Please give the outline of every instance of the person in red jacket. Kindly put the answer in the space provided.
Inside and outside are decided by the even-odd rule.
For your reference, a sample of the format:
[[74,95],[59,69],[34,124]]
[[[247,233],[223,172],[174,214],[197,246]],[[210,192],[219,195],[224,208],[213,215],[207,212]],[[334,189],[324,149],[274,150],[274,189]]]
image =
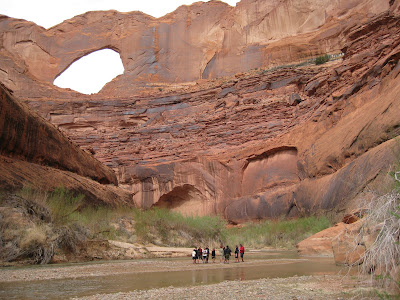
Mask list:
[[199,247],[198,250],[198,256],[199,262],[200,264],[200,258],[203,262],[203,254],[202,256],[203,251],[201,247]]
[[245,249],[244,247],[241,243],[240,246],[240,255],[242,262],[244,262],[244,258],[243,260]]

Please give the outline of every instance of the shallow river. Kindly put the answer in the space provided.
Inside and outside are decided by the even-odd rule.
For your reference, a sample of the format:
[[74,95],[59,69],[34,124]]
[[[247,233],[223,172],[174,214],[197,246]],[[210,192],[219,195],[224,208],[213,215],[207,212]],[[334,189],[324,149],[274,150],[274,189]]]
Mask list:
[[[255,279],[298,276],[306,275],[343,274],[349,271],[335,265],[332,258],[310,258],[298,257],[295,252],[285,251],[262,251],[245,254],[246,262],[234,264],[232,259],[229,267],[207,269],[207,265],[201,266],[195,270],[166,271],[115,275],[78,278],[57,279],[34,281],[21,281],[0,283],[0,299],[65,299],[71,297],[87,296],[100,293],[108,293],[127,292],[139,289],[147,289],[171,286],[185,286],[217,283],[228,280],[251,280]],[[181,262],[186,261],[190,263],[190,258],[163,259],[155,259]],[[50,265],[46,266],[38,266],[29,268],[42,268],[47,270],[56,266]],[[251,265],[251,260],[261,260],[266,261],[257,265]],[[102,264],[117,263],[113,262],[101,262]]]

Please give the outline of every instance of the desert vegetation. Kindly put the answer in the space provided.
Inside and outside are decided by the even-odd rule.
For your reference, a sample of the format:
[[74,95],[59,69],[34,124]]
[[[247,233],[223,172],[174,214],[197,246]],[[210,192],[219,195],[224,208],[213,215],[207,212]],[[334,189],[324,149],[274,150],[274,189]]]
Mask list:
[[301,240],[313,234],[330,226],[329,220],[324,217],[306,217],[297,219],[270,221],[266,220],[258,223],[254,223],[250,222],[241,226],[227,226],[227,222],[218,216],[186,217],[176,212],[171,211],[164,209],[156,208],[148,211],[134,210],[135,230],[138,239],[143,242],[147,242],[167,246],[176,246],[191,247],[199,244],[204,245],[206,244],[216,246],[220,244],[238,245],[240,243],[244,243],[247,247],[256,248],[270,247],[293,248]]
[[323,54],[325,55],[319,56],[317,57],[315,61],[316,66],[317,65],[320,65],[325,63],[329,61],[330,60],[330,56],[327,54]]
[[371,274],[379,285],[383,286],[387,291],[379,295],[381,299],[391,299],[389,294],[394,292],[398,294],[400,291],[400,279],[399,275],[400,265],[400,195],[399,182],[397,182],[395,188],[390,192],[386,194],[374,197],[372,200],[365,204],[366,214],[363,220],[363,226],[360,234],[367,249],[362,258],[363,263],[359,266],[361,274]]
[[195,216],[189,217],[166,209],[156,208],[144,211],[136,208],[114,208],[107,206],[86,206],[83,195],[77,195],[61,187],[50,193],[38,191],[28,188],[23,189],[17,193],[1,195],[2,220],[0,229],[2,246],[1,261],[6,262],[16,262],[42,264],[51,262],[54,255],[59,254],[73,256],[83,256],[92,240],[115,240],[134,244],[182,247],[192,247],[198,245],[207,245],[217,247],[220,243],[232,245],[242,243],[251,248],[275,247],[292,248],[301,240],[331,225],[326,217],[308,217],[290,220],[262,221],[258,223],[248,223],[241,226],[229,226],[225,220],[217,216]]
[[227,242],[232,245],[243,243],[253,248],[271,247],[278,248],[286,248],[291,249],[295,248],[296,244],[302,240],[318,232],[331,226],[330,220],[324,216],[317,217],[312,216],[295,219],[283,220],[277,220],[273,221],[269,220],[262,221],[259,223],[246,223],[242,228],[236,227],[227,229]]
[[0,256],[1,260],[6,262],[19,261],[28,263],[41,264],[49,263],[57,250],[60,250],[71,253],[75,253],[80,245],[84,243],[86,235],[82,228],[77,227],[76,224],[71,222],[72,215],[82,201],[84,196],[74,197],[71,193],[62,188],[60,188],[51,193],[34,192],[29,189],[24,189],[15,194],[7,194],[3,193],[0,198],[1,204],[0,240],[2,248]]

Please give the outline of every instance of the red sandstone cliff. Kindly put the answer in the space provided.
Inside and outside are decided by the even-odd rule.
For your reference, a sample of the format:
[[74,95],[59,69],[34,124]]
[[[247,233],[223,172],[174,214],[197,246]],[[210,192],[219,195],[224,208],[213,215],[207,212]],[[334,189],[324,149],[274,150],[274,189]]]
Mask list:
[[0,89],[1,104],[0,109],[0,154],[6,156],[20,159],[35,163],[51,166],[56,168],[73,172],[79,175],[89,177],[102,183],[110,183],[117,184],[116,177],[112,170],[106,167],[98,161],[75,145],[70,141],[56,128],[37,115],[32,114],[26,106],[20,103],[7,92],[1,84]]
[[[3,80],[35,110],[56,125],[81,147],[93,149],[97,158],[117,171],[120,185],[132,192],[135,204],[142,207],[161,206],[192,214],[221,214],[232,222],[306,214],[318,211],[342,211],[372,183],[382,181],[386,171],[395,160],[395,143],[392,139],[399,135],[400,121],[399,85],[400,23],[396,2],[389,8],[389,2],[350,1],[344,6],[338,1],[316,6],[313,2],[281,1],[242,1],[235,9],[218,2],[183,7],[163,18],[155,19],[139,13],[121,14],[114,12],[89,13],[72,19],[46,31],[30,23],[4,18],[2,22],[3,38],[2,60]],[[191,28],[203,28],[203,23],[216,37],[223,24],[223,43],[210,52],[214,60],[209,66],[210,76],[233,73],[275,62],[295,61],[310,54],[341,49],[345,54],[344,58],[326,65],[262,69],[216,80],[199,81],[197,85],[166,86],[164,93],[152,90],[133,93],[131,80],[177,81],[198,79],[205,71],[194,63],[188,66],[188,55],[210,51],[209,43],[188,43],[186,37],[192,41]],[[48,83],[71,62],[86,53],[104,47],[111,47],[120,51],[126,70],[125,74],[113,81],[98,95],[86,96],[53,87]],[[50,56],[57,59],[39,69],[33,57],[26,58],[28,62],[26,66],[17,49],[30,49],[39,42]],[[178,47],[182,41],[171,36],[178,31],[187,45],[186,52]],[[36,79],[24,70],[36,70]],[[156,54],[154,60],[148,60],[148,55]],[[205,34],[197,33],[196,38],[204,38]],[[278,30],[284,22],[286,31]],[[143,53],[143,60],[137,55],[131,53]],[[159,47],[168,42],[172,47]],[[81,28],[88,31],[84,38]],[[139,45],[148,50],[136,50]],[[166,74],[162,66],[169,66]]]
[[[376,1],[368,0],[332,1],[272,0],[268,1],[250,0],[243,0],[234,8],[220,1],[198,2],[190,6],[182,6],[172,13],[157,19],[139,12],[121,13],[115,11],[91,12],[75,17],[47,30],[28,22],[5,17],[0,18],[0,40],[2,57],[0,79],[7,87],[15,91],[17,96],[33,97],[25,92],[27,84],[38,91],[33,93],[39,97],[54,95],[49,84],[74,61],[91,52],[105,48],[110,48],[119,52],[126,72],[107,86],[105,93],[112,96],[130,96],[137,85],[145,85],[149,82],[184,82],[230,75],[251,69],[301,61],[318,54],[329,52],[339,52],[346,41],[343,31],[354,25],[365,21],[370,17],[389,9],[389,0]],[[44,82],[36,85],[36,80]]]
[[62,186],[73,191],[85,194],[88,201],[113,204],[121,203],[130,204],[129,193],[120,190],[116,187],[103,185],[107,183],[117,184],[115,173],[109,168],[75,145],[62,134],[59,130],[37,115],[33,113],[23,104],[16,99],[0,83],[0,189],[5,190],[11,190],[20,189],[24,186],[30,186],[40,190],[52,190],[58,187]]

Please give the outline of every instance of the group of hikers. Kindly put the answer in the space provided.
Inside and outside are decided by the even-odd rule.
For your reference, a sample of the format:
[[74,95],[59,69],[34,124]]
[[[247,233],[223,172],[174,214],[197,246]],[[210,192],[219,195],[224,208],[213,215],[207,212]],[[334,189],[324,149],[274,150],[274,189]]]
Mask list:
[[[197,248],[195,247],[192,252],[192,259],[194,264],[196,263],[200,263],[200,259],[203,263],[208,263],[210,254],[210,250],[208,246],[203,249],[200,247]],[[225,263],[229,263],[230,258],[232,251],[229,247],[228,244],[225,248],[221,243],[219,251],[220,255],[220,263],[224,262]],[[240,254],[241,261],[244,262],[244,255],[245,249],[244,247],[241,243],[239,248],[236,244],[236,247],[234,252],[235,256],[235,262],[239,262],[239,256]],[[214,247],[211,252],[211,256],[213,263],[215,263],[216,255],[216,251]]]

